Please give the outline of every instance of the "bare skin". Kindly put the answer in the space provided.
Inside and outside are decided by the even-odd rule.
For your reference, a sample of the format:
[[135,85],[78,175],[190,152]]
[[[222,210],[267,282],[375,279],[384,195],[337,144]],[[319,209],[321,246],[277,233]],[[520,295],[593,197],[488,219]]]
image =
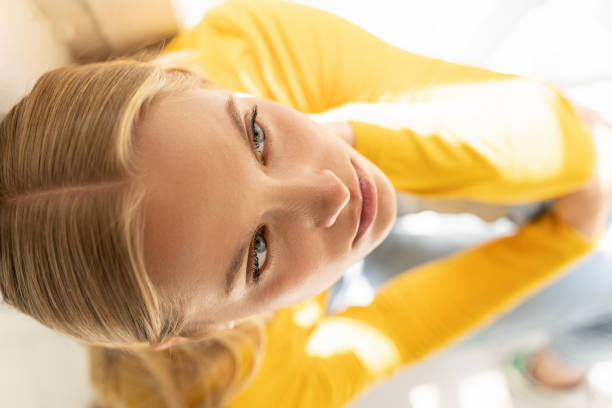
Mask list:
[[532,355],[528,364],[529,370],[532,377],[539,385],[556,390],[566,390],[580,385],[586,379],[586,372],[584,368],[580,367],[576,367],[564,361],[550,349],[542,349]]
[[604,232],[612,207],[612,125],[606,121],[594,110],[574,104],[577,112],[593,136],[597,157],[595,170],[589,182],[580,190],[557,199],[554,209],[555,214],[567,224],[573,228],[587,239],[594,239]]

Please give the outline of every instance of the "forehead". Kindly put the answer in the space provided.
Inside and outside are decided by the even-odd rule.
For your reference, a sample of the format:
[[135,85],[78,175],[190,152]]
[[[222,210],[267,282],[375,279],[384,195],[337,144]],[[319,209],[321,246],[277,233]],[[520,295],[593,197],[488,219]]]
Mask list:
[[238,134],[225,109],[228,93],[206,90],[200,90],[164,98],[148,107],[139,124],[137,133],[146,190],[144,246],[146,268],[155,285],[173,295],[190,297],[199,296],[212,303],[219,300],[224,286],[225,268],[241,238],[239,226],[245,224],[246,218],[241,213],[240,183],[245,174],[243,152]]

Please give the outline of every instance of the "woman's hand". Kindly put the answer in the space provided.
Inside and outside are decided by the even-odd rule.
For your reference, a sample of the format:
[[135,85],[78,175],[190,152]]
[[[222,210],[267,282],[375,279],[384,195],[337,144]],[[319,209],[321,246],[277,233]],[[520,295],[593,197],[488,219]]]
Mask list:
[[552,210],[561,220],[574,229],[584,237],[590,240],[597,238],[605,229],[612,210],[612,125],[603,119],[597,112],[574,103],[575,110],[589,129],[594,139],[597,157],[595,170],[589,182],[580,190],[557,199]]

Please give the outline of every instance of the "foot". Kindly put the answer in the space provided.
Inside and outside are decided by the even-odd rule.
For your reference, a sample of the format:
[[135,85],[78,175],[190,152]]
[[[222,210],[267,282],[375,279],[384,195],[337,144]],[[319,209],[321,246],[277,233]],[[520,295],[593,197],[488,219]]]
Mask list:
[[[551,363],[546,358],[540,357],[534,360],[539,362],[534,365],[539,368],[532,370],[532,356],[538,355],[540,351],[528,350],[526,351],[517,351],[508,358],[503,365],[503,369],[510,393],[516,406],[532,408],[572,408],[593,407],[593,393],[584,377],[577,376],[573,377],[569,375],[552,378],[546,376],[544,368],[552,368],[552,364],[548,366],[539,365],[545,362]],[[540,378],[546,378],[547,383],[543,382]]]
[[567,390],[579,386],[585,381],[586,373],[584,369],[575,367],[563,361],[554,353],[546,348],[530,355],[527,364],[531,379],[540,385],[555,390]]

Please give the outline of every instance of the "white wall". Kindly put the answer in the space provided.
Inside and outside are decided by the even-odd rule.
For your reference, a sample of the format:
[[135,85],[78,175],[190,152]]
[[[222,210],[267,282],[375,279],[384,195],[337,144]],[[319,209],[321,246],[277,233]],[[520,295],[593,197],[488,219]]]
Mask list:
[[57,41],[51,27],[44,16],[28,1],[18,0],[0,0],[0,112],[0,118],[28,91],[41,74],[55,67],[69,63],[71,58],[68,48]]
[[[138,46],[157,41],[173,33],[177,28],[174,12],[170,0],[0,0],[0,118],[31,89],[37,78],[46,71],[71,63],[74,55],[89,56],[122,52]],[[91,398],[86,350],[79,344],[0,303],[0,407],[5,408],[83,408],[89,405]]]
[[91,402],[91,395],[88,374],[88,363],[85,349],[70,339],[43,326],[34,320],[13,310],[5,305],[0,305],[0,407],[7,408],[85,408]]

